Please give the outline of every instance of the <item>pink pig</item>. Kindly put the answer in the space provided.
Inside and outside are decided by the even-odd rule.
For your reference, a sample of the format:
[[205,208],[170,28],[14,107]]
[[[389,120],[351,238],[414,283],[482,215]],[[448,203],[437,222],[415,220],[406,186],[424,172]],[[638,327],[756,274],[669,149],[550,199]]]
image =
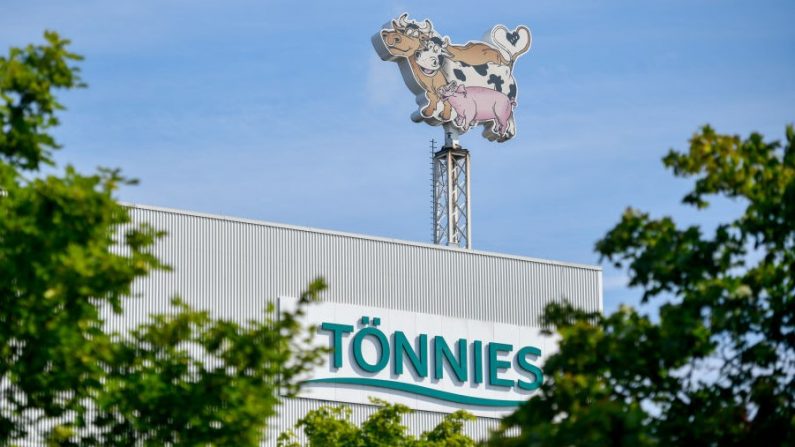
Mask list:
[[506,136],[509,121],[516,103],[505,94],[489,88],[472,86],[467,88],[463,85],[456,85],[455,80],[437,90],[443,102],[448,101],[457,114],[455,124],[466,131],[479,122],[494,120],[492,130],[496,135]]

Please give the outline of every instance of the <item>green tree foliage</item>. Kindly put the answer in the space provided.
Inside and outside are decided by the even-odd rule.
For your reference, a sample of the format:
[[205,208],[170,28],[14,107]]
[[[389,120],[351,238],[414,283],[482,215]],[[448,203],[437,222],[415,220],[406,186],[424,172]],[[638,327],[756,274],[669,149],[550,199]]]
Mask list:
[[295,391],[294,380],[320,359],[321,350],[308,348],[309,335],[298,322],[306,307],[326,287],[321,279],[310,284],[294,313],[275,314],[270,306],[259,320],[245,323],[216,319],[175,299],[172,309],[125,333],[108,333],[103,322],[110,312],[121,313],[125,302],[146,297],[130,297],[132,281],[164,267],[152,253],[153,244],[164,234],[146,225],[132,226],[128,212],[112,196],[120,185],[132,183],[115,170],[102,169],[96,174],[84,176],[68,165],[62,175],[43,175],[41,166],[54,166],[52,151],[60,147],[49,131],[59,123],[55,113],[63,108],[54,95],[54,90],[83,87],[75,64],[81,58],[67,50],[69,42],[48,31],[45,44],[12,49],[0,61],[0,446],[26,438],[54,445],[259,445],[267,418],[275,414],[280,387],[287,395]]
[[[556,328],[561,337],[560,351],[548,360],[544,369],[548,378],[538,395],[505,420],[503,429],[492,438],[492,445],[559,446],[755,445],[795,445],[795,228],[795,131],[788,125],[785,143],[767,142],[756,132],[745,139],[718,134],[708,126],[692,137],[688,153],[672,151],[662,161],[678,177],[695,177],[694,187],[684,198],[683,203],[706,209],[712,196],[732,199],[744,209],[739,217],[708,232],[699,226],[678,227],[670,217],[656,218],[631,208],[595,247],[601,256],[619,267],[627,266],[631,285],[643,290],[643,302],[660,299],[659,317],[653,319],[625,306],[611,315],[584,313],[564,304],[547,307],[543,324]],[[509,428],[519,429],[519,436],[508,436]]]
[[[373,403],[380,406],[360,427],[351,422],[351,408],[346,406],[324,406],[310,412],[296,424],[296,429],[302,429],[311,447],[472,447],[476,445],[472,439],[462,433],[464,423],[469,420],[473,420],[474,416],[462,410],[447,415],[435,428],[416,437],[407,433],[407,428],[402,422],[402,417],[412,411],[402,404],[391,404],[373,398]],[[294,432],[288,431],[280,435],[278,442],[279,447],[300,447]]]

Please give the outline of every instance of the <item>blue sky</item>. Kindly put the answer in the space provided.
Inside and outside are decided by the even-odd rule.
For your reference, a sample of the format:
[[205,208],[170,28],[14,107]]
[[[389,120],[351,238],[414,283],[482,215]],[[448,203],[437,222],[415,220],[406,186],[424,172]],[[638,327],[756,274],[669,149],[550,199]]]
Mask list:
[[[125,201],[426,242],[430,240],[430,177],[428,140],[441,138],[441,129],[409,121],[415,105],[394,64],[379,60],[369,40],[382,24],[406,10],[412,17],[433,19],[435,28],[456,42],[479,38],[495,24],[530,26],[534,46],[515,66],[520,105],[516,111],[518,136],[506,144],[489,143],[473,131],[461,140],[472,152],[473,243],[476,249],[582,263],[597,263],[593,245],[630,205],[689,223],[713,224],[734,214],[738,204],[720,203],[705,214],[678,205],[690,182],[672,177],[659,162],[669,148],[685,149],[688,137],[706,122],[723,132],[743,134],[756,131],[781,140],[785,124],[795,121],[795,2],[681,1],[650,2],[622,1],[437,2],[113,1],[0,1],[0,48],[40,41],[43,29],[54,29],[74,41],[73,49],[87,57],[82,66],[88,89],[60,95],[68,110],[57,133],[65,148],[57,158],[89,171],[98,166],[118,166],[142,184],[119,192]],[[636,304],[639,293],[625,288],[625,275],[605,265],[605,308],[612,311],[620,303]]]

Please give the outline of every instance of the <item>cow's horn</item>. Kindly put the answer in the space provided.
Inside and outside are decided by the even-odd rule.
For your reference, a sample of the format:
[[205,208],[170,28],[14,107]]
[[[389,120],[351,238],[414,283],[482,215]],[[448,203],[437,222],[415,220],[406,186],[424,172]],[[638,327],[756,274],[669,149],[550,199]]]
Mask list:
[[400,27],[405,28],[407,25],[407,13],[402,13],[404,14],[401,14],[398,20],[398,25],[399,23]]
[[432,30],[432,26],[429,20],[427,19],[423,20],[424,26],[419,26],[418,24],[419,29],[424,32],[429,32]]

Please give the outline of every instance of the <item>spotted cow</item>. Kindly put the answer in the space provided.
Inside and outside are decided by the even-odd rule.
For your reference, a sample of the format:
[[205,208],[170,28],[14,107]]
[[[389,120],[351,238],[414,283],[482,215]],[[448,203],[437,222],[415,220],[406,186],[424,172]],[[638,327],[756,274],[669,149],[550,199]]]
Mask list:
[[[518,91],[512,72],[516,59],[529,49],[531,41],[529,30],[521,26],[512,31],[499,24],[494,27],[491,34],[493,45],[482,42],[469,42],[464,45],[453,45],[446,36],[442,37],[434,31],[430,21],[417,22],[409,20],[405,14],[392,21],[393,29],[381,30],[379,39],[386,51],[379,51],[383,58],[405,63],[401,68],[405,78],[411,73],[406,82],[417,94],[418,102],[421,106],[417,121],[423,120],[432,124],[451,123],[464,132],[469,126],[461,127],[456,119],[456,113],[446,99],[439,96],[439,89],[453,81],[468,88],[473,87],[490,89],[506,95],[511,103],[516,104]],[[484,128],[484,136],[491,140],[505,141],[515,135],[515,124],[512,116],[506,128],[497,128],[496,122]]]

